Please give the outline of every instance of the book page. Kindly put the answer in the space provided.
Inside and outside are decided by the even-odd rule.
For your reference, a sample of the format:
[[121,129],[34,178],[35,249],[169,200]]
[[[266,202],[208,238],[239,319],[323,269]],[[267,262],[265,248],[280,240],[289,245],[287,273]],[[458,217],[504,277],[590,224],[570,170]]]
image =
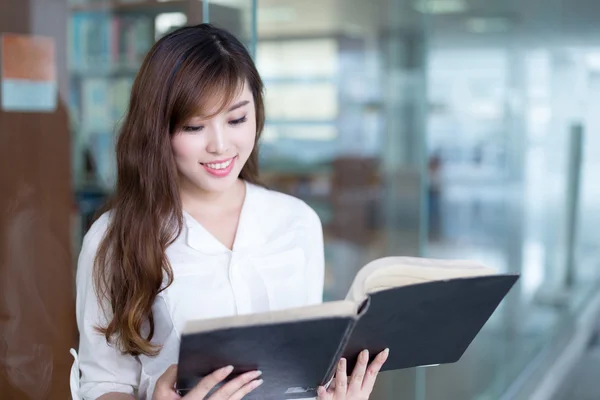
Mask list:
[[493,275],[497,272],[493,269],[469,260],[446,260],[406,257],[386,257],[374,261],[368,264],[359,271],[347,296],[347,300],[358,301],[364,299],[367,294],[387,289],[433,281],[478,276]]
[[340,317],[356,317],[360,304],[350,301],[335,301],[312,306],[294,308],[276,311],[219,318],[190,321],[187,322],[183,331],[183,335],[188,334],[206,332],[217,330],[248,326],[264,325],[323,318]]

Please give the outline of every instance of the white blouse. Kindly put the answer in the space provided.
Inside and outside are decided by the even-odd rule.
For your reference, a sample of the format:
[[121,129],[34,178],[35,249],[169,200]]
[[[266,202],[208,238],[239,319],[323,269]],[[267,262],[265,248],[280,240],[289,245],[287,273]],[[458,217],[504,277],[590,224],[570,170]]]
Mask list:
[[111,391],[132,394],[141,399],[151,399],[156,381],[168,366],[177,362],[181,332],[187,320],[219,317],[281,309],[320,303],[322,299],[324,271],[323,236],[320,221],[316,213],[301,200],[247,183],[246,192],[233,248],[229,250],[189,215],[184,213],[185,224],[182,233],[166,251],[175,276],[172,285],[159,294],[152,307],[155,324],[154,342],[163,346],[157,357],[122,355],[119,350],[107,344],[103,335],[95,331],[95,325],[104,325],[107,320],[99,305],[92,283],[93,261],[100,242],[107,229],[110,217],[106,213],[96,221],[85,236],[78,263],[77,278],[77,321],[80,334],[79,353],[72,351],[75,361],[71,375],[73,398],[94,399]]

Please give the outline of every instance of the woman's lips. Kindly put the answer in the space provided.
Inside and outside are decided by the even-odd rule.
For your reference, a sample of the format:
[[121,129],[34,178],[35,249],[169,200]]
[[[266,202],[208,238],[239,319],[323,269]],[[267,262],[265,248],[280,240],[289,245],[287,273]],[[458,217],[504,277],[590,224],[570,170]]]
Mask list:
[[228,159],[205,163],[201,163],[205,170],[210,174],[217,177],[225,177],[229,175],[233,169],[237,158],[237,156]]

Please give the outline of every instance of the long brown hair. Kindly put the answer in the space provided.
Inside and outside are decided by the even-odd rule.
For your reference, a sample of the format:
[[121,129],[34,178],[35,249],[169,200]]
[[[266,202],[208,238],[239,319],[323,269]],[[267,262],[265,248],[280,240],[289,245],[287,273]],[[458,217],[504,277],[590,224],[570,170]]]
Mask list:
[[[97,327],[105,336],[108,342],[115,342],[124,353],[154,355],[161,349],[151,343],[154,331],[154,321],[151,307],[158,293],[173,282],[173,273],[165,252],[167,247],[180,235],[183,225],[183,217],[177,181],[177,170],[172,153],[170,139],[188,119],[198,114],[209,117],[206,108],[215,98],[220,100],[220,113],[235,97],[246,83],[253,94],[256,112],[257,141],[264,125],[263,84],[251,57],[243,44],[227,31],[205,24],[181,28],[159,40],[148,53],[133,84],[128,112],[124,119],[116,145],[117,171],[116,189],[108,206],[111,216],[107,232],[98,250],[94,270],[95,287],[101,299],[109,302],[111,311],[107,326]],[[242,179],[255,184],[258,179],[258,154],[256,145],[240,175]]]

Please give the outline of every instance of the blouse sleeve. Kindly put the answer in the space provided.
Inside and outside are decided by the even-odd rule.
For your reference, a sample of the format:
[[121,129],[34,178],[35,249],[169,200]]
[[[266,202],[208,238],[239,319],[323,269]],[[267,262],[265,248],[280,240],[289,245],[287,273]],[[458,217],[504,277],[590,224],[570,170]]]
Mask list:
[[307,219],[309,234],[307,249],[307,305],[320,304],[323,300],[324,278],[325,261],[324,256],[324,246],[322,225],[320,219],[314,210],[310,209],[310,211]]
[[118,349],[107,343],[104,335],[96,331],[95,326],[106,326],[108,319],[104,311],[107,307],[100,306],[93,283],[93,265],[96,253],[107,226],[107,218],[103,215],[92,227],[84,239],[82,248],[78,261],[76,285],[77,283],[76,309],[77,323],[80,335],[79,348],[79,367],[81,374],[79,385],[79,397],[85,399],[95,399],[107,393],[114,392],[135,395],[139,382],[141,370],[141,364],[136,357],[124,354]]

